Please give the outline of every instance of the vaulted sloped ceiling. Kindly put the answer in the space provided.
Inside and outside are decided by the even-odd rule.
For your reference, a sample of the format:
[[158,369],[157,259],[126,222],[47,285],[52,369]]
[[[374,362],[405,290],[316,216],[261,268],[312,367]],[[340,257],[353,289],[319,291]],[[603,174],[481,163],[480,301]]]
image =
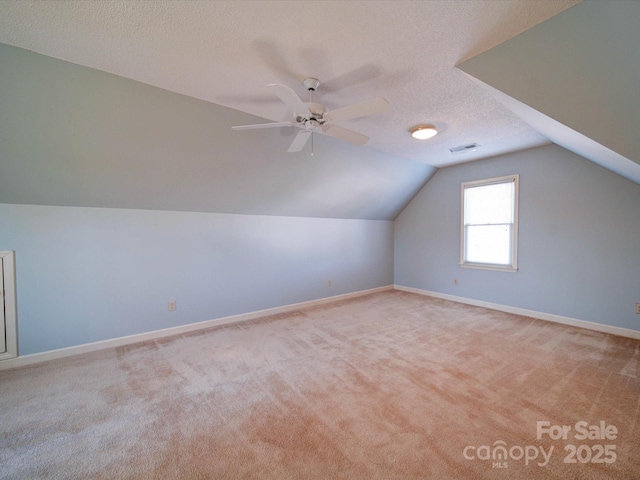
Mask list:
[[482,87],[529,124],[552,141],[633,181],[640,184],[640,136],[637,131],[640,121],[640,32],[637,25],[640,18],[640,1],[625,1],[607,2],[588,0],[458,66]]
[[[450,1],[408,2],[251,1],[80,1],[48,2],[26,1],[0,3],[0,202],[346,218],[393,219],[438,167],[547,144],[546,138],[464,75],[455,65],[493,47],[575,5],[579,0]],[[322,81],[316,98],[331,109],[375,97],[384,97],[392,106],[387,114],[347,121],[343,126],[372,137],[366,147],[358,147],[319,134],[301,153],[285,153],[296,131],[287,128],[238,132],[230,130],[231,125],[290,119],[288,110],[264,87],[270,83],[286,84],[304,97],[301,81],[311,75]],[[434,123],[441,133],[428,143],[411,139],[408,128],[420,122]],[[471,141],[483,145],[478,151],[454,158],[448,149]]]
[[390,219],[395,217],[435,169],[431,166],[366,148],[353,146],[325,136],[314,136],[314,156],[307,150],[293,155],[285,152],[295,133],[289,129],[236,132],[230,126],[265,121],[254,116],[103,72],[72,64],[0,44],[0,64],[4,67],[0,79],[0,203],[12,203],[125,208],[339,218]]

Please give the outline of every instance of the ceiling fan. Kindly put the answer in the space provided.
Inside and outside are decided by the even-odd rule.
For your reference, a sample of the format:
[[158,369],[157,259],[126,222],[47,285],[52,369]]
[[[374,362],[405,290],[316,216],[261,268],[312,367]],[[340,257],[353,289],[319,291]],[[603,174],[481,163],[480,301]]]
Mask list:
[[329,111],[326,110],[324,105],[313,101],[313,92],[320,86],[320,81],[315,78],[307,78],[302,82],[309,92],[309,102],[303,102],[297,94],[288,86],[279,84],[269,84],[268,86],[293,113],[293,120],[289,121],[237,126],[232,126],[233,130],[243,130],[282,127],[296,127],[300,129],[290,146],[287,152],[300,152],[314,132],[341,139],[356,145],[364,145],[370,138],[366,136],[334,124],[344,120],[374,115],[388,111],[389,104],[384,98],[377,98]]

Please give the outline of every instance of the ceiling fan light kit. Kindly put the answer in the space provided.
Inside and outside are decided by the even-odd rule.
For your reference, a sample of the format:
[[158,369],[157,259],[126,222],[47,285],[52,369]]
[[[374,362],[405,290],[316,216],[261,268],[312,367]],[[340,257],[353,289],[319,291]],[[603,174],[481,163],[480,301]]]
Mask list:
[[318,133],[344,140],[355,145],[363,145],[368,141],[369,137],[337,125],[334,122],[374,115],[388,111],[389,105],[385,99],[377,98],[333,110],[327,111],[324,105],[313,101],[313,92],[319,87],[320,83],[318,79],[311,77],[304,80],[303,84],[309,92],[309,102],[304,102],[289,86],[277,84],[267,85],[293,113],[293,120],[288,122],[274,122],[270,123],[236,126],[231,128],[235,130],[243,130],[282,127],[296,127],[302,130],[296,135],[287,152],[298,152],[302,150],[313,133]]
[[410,129],[411,136],[416,139],[423,140],[429,139],[435,136],[438,132],[435,126],[430,124],[425,124],[423,125],[418,125]]

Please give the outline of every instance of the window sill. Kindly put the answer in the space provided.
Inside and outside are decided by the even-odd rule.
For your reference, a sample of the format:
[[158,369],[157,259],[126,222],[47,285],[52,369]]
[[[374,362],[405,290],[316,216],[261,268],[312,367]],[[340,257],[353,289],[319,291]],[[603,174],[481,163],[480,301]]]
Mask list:
[[460,263],[459,266],[465,268],[479,269],[486,270],[499,271],[512,273],[516,273],[518,270],[517,266],[506,266],[490,264],[470,263]]

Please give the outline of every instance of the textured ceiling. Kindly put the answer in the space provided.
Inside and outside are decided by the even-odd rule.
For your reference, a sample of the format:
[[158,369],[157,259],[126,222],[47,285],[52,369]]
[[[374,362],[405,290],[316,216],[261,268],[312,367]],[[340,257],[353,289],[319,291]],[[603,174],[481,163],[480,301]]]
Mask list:
[[[343,122],[344,126],[370,136],[369,148],[438,167],[544,144],[549,142],[453,67],[457,64],[508,39],[579,2],[575,0],[445,1],[436,1],[110,1],[0,1],[0,42],[118,75],[273,120],[289,120],[287,109],[265,88],[270,82],[290,85],[301,97],[306,93],[300,82],[310,75],[323,81],[315,98],[330,109],[381,96],[392,104],[388,114]],[[426,143],[411,139],[406,129],[423,122],[434,123],[442,133]],[[477,141],[482,146],[478,151],[452,157],[448,148]]]

